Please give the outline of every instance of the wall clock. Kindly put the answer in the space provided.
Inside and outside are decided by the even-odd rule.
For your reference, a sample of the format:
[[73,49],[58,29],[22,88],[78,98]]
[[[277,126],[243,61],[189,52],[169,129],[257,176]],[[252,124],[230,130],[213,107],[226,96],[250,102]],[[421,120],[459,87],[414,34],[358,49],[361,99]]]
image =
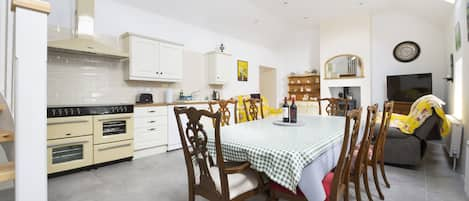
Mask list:
[[421,50],[418,44],[412,41],[405,41],[400,43],[394,48],[394,52],[393,52],[395,59],[401,62],[411,62],[418,58]]

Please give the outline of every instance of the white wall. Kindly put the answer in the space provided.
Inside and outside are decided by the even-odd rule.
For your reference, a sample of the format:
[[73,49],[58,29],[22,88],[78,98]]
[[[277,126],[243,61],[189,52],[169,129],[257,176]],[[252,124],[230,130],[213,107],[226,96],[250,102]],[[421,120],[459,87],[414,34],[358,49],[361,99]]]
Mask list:
[[[447,68],[449,65],[449,55],[446,51],[446,44],[444,28],[438,25],[434,25],[425,19],[398,12],[386,12],[377,14],[372,16],[372,65],[373,67],[371,77],[372,89],[372,102],[381,104],[387,100],[386,89],[386,75],[425,73],[433,73],[433,91],[435,95],[447,101],[446,88],[446,82],[443,78],[447,76]],[[416,60],[409,63],[403,63],[396,60],[393,56],[393,49],[399,42],[410,41],[414,41],[420,45],[421,49],[421,56]]]
[[[225,34],[220,34],[207,29],[165,17],[113,1],[109,0],[101,0],[95,2],[95,31],[98,35],[117,36],[125,32],[133,32],[184,44],[186,50],[202,54],[214,50],[219,43],[223,42],[227,48],[227,51],[233,54],[233,60],[241,59],[249,62],[249,78],[248,82],[238,82],[236,75],[236,61],[229,69],[229,75],[228,82],[223,86],[222,96],[226,98],[237,95],[253,93],[259,91],[259,65],[273,67],[278,69],[278,81],[277,85],[278,93],[277,101],[287,94],[286,89],[287,84],[286,79],[288,73],[293,72],[303,72],[318,64],[318,53],[319,49],[318,44],[318,32],[311,29],[299,32],[292,32],[292,36],[286,36],[287,40],[279,41],[278,47],[274,48],[267,48],[253,43],[249,43],[229,36]],[[58,24],[63,27],[70,27],[70,12],[65,12],[70,9],[71,4],[66,2],[52,2],[53,10],[62,10],[50,16],[50,26],[55,28]],[[169,87],[175,88],[178,85],[173,85]],[[56,35],[56,33],[51,32],[50,35]],[[269,100],[273,102],[276,100]]]
[[[453,113],[457,110],[462,111],[462,120],[464,124],[464,135],[462,155],[462,159],[458,165],[458,171],[467,174],[467,172],[465,173],[466,149],[465,145],[469,138],[469,79],[467,79],[469,76],[469,51],[468,32],[466,24],[466,13],[467,15],[466,6],[466,1],[458,0],[456,3],[455,8],[454,15],[448,24],[448,27],[446,27],[447,45],[446,50],[448,50],[447,54],[454,53],[454,59],[455,63],[461,58],[463,62],[462,75],[461,77],[464,78],[462,81],[462,96],[454,96],[454,83],[449,85],[448,89],[448,93],[451,106],[450,109]],[[460,50],[456,52],[455,43],[455,31],[454,33],[455,25],[459,22],[461,26],[462,46]],[[462,104],[460,109],[454,104],[458,99],[461,100],[462,98]],[[466,181],[466,185],[469,185],[468,181]]]
[[[370,105],[371,97],[371,86],[370,88],[372,66],[371,65],[371,18],[367,15],[362,15],[358,16],[349,16],[345,18],[340,18],[324,21],[321,22],[320,31],[320,50],[321,72],[321,97],[331,97],[330,87],[360,87],[361,101],[361,106],[365,108],[366,106]],[[327,60],[339,54],[353,54],[362,58],[364,73],[365,78],[349,79],[327,80],[324,79],[324,65]]]

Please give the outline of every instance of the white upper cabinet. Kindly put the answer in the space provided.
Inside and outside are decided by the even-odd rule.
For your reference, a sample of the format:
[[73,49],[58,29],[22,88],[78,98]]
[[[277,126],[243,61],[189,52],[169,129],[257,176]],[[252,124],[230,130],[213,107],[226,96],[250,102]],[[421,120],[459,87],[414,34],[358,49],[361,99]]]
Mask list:
[[209,84],[216,85],[221,85],[225,83],[228,78],[228,74],[227,69],[233,67],[233,63],[232,59],[231,54],[218,52],[209,52],[208,54],[207,52],[208,74]]
[[156,78],[157,74],[159,70],[159,43],[154,41],[142,38],[134,37],[130,37],[129,50],[130,56],[129,63],[129,79],[147,78],[148,79]]
[[159,50],[160,58],[159,62],[160,72],[162,72],[162,77],[163,79],[172,80],[181,80],[183,75],[182,76],[183,62],[183,50],[182,46],[174,45],[170,44],[160,43]]
[[124,48],[129,52],[128,80],[156,81],[163,82],[177,82],[182,80],[183,58],[183,45],[178,44],[129,33],[127,33],[122,36],[124,40]]

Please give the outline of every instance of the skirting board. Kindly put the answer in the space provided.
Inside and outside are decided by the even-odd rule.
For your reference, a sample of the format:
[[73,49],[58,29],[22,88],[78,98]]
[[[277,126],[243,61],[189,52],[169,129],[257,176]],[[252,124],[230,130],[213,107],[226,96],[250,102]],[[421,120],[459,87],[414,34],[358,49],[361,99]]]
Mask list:
[[145,149],[139,150],[135,150],[134,155],[134,159],[138,159],[155,155],[167,152],[167,146],[165,145],[163,146],[153,147]]

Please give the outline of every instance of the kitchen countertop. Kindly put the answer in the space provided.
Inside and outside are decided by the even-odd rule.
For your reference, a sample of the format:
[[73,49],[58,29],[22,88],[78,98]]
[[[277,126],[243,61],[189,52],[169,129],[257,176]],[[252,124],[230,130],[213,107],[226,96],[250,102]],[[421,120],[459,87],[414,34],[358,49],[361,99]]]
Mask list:
[[179,102],[167,103],[159,103],[141,104],[135,104],[135,107],[152,107],[163,106],[180,105],[189,105],[204,104],[208,104],[209,101],[177,101]]

